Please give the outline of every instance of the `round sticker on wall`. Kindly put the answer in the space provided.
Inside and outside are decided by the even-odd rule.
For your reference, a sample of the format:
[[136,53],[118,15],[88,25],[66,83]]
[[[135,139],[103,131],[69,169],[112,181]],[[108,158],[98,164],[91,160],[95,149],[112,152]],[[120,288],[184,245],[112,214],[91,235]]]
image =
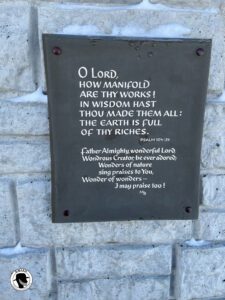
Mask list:
[[11,275],[11,284],[13,288],[19,291],[23,291],[29,289],[32,283],[32,277],[30,273],[30,272],[23,268],[22,268],[15,270]]

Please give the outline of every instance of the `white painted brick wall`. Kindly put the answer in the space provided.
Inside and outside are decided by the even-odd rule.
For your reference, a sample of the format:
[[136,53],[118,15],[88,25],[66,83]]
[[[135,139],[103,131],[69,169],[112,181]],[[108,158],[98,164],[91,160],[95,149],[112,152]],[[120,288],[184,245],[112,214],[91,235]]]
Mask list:
[[[224,91],[225,54],[224,47],[225,25],[225,5],[223,0],[114,0],[33,0],[13,1],[0,0],[0,157],[0,275],[1,299],[26,300],[30,299],[89,300],[166,300],[170,299],[183,300],[196,299],[200,300],[225,299],[224,269],[225,243],[225,97]],[[45,86],[41,38],[42,33],[57,33],[72,25],[93,25],[104,34],[123,34],[131,27],[137,27],[137,35],[149,35],[157,26],[177,24],[185,30],[185,38],[211,38],[213,42],[209,81],[208,100],[206,108],[201,163],[202,182],[203,186],[200,217],[198,221],[138,221],[53,224],[51,220],[50,183],[50,161],[47,98],[42,92]],[[11,272],[20,267],[27,268],[33,276],[33,287],[25,293],[19,294],[11,288],[9,279]],[[16,245],[20,240],[22,247]]]

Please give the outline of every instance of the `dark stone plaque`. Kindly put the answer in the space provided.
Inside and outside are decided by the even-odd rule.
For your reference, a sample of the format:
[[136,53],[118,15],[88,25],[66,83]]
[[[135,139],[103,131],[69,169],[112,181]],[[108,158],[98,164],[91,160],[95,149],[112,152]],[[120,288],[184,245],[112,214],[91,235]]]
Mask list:
[[43,37],[49,107],[52,169],[52,198],[53,222],[80,222],[141,219],[194,219],[198,218],[199,194],[199,178],[200,156],[205,98],[206,97],[211,45],[211,40],[187,39],[164,39],[105,37],[88,37],[46,34]]

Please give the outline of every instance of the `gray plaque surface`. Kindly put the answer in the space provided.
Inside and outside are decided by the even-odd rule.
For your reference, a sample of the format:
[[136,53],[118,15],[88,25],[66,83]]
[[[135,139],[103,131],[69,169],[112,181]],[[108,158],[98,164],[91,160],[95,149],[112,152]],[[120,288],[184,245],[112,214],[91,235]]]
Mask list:
[[198,218],[199,194],[199,169],[204,109],[207,86],[211,46],[211,40],[185,39],[165,39],[102,37],[88,37],[44,34],[43,38],[49,108],[52,170],[52,210],[53,222],[80,222],[143,219],[194,219]]

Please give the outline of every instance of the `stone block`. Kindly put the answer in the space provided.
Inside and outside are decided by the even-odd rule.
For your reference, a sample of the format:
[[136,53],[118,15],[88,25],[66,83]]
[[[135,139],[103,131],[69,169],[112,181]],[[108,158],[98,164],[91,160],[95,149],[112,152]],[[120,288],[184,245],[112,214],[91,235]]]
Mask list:
[[[47,250],[37,249],[23,250],[21,247],[21,253],[13,254],[12,249],[5,249],[0,249],[0,260],[1,270],[0,275],[1,297],[2,300],[9,300],[7,299],[16,300],[22,299],[25,300],[31,300],[48,299],[51,292],[51,278],[49,277],[51,268],[50,264],[49,253]],[[20,268],[23,268],[29,271],[32,277],[32,284],[30,288],[25,291],[18,291],[14,289],[11,285],[10,281],[11,273]],[[7,254],[7,250],[12,254],[9,255]]]
[[[201,38],[212,39],[212,55],[209,80],[209,91],[219,93],[223,90],[224,84],[224,72],[225,68],[224,59],[224,41],[223,37],[224,27],[222,17],[218,10],[184,10],[172,8],[160,5],[147,5],[143,3],[126,8],[104,9],[101,7],[83,7],[76,5],[58,5],[54,4],[42,5],[39,9],[39,31],[40,41],[42,33],[60,33],[79,34],[94,35],[98,34],[107,35],[124,35],[154,37],[170,37]],[[42,82],[44,86],[44,75]]]
[[[112,6],[119,5],[129,5],[136,4],[141,2],[141,0],[68,0],[52,0],[52,2],[68,3],[68,2],[73,3],[81,4],[85,5],[92,4],[90,5],[100,4],[104,5],[105,4],[114,5]],[[38,0],[43,2],[46,0]],[[109,8],[110,10],[110,7]]]
[[225,262],[224,258],[225,252],[225,247],[222,245],[215,246],[197,247],[191,247],[183,245],[179,245],[177,248],[176,278],[176,300],[187,300],[204,298],[225,297],[225,275],[224,277]]
[[[208,103],[206,106],[204,122],[204,126],[202,146],[201,161],[201,165],[202,169],[218,169],[224,168],[225,164],[225,139],[224,135],[225,129],[225,107],[224,103]],[[208,178],[204,179],[208,181]]]
[[140,278],[134,278],[112,279],[101,279],[89,281],[77,282],[60,282],[58,285],[58,300],[74,300],[74,296],[76,295],[76,299],[83,300],[91,299],[94,300],[106,299],[109,300],[145,300],[149,299],[154,300],[169,300],[169,277],[145,278]]
[[205,133],[209,133],[211,132],[216,133],[225,132],[225,103],[216,104],[208,103],[207,103],[205,111],[204,126],[204,131]]
[[196,223],[196,236],[198,239],[214,241],[212,240],[225,240],[225,214],[223,210],[221,211],[219,210],[213,211],[202,209],[200,215],[199,214],[199,219]]
[[146,276],[153,275],[169,275],[171,272],[171,245],[162,245],[160,246],[129,246],[131,247],[123,246],[117,246],[111,247],[107,246],[103,247],[87,247],[65,248],[56,248],[56,259],[57,275],[59,279],[64,280],[76,279],[75,280],[83,279],[104,278],[109,277],[113,278],[136,275]]
[[0,168],[2,174],[9,173],[15,173],[38,172],[46,172],[50,170],[50,157],[49,142],[47,138],[38,139],[34,138],[30,138],[26,140],[22,138],[1,138],[0,143]]
[[16,215],[18,212],[15,206],[15,200],[16,202],[15,196],[16,198],[15,193],[13,190],[13,183],[10,181],[6,179],[0,179],[0,247],[6,247],[13,246],[16,244],[17,240],[16,228],[19,224],[16,224]]
[[21,4],[12,4],[4,2],[5,3],[0,3],[0,42],[1,46],[0,51],[0,70],[1,74],[0,81],[0,92],[9,91],[33,91],[35,88],[33,77],[31,51],[31,36],[30,32],[31,28],[31,10],[29,5]]
[[206,169],[220,169],[225,167],[225,139],[224,132],[205,132],[203,135],[202,147],[201,156],[201,167],[203,170]]
[[85,245],[98,244],[98,245],[114,243],[125,244],[140,244],[163,243],[170,243],[176,240],[191,239],[192,225],[192,221],[169,221],[165,220],[157,221],[129,221],[107,222],[75,223],[52,223],[51,217],[50,183],[46,180],[36,179],[32,177],[29,179],[19,180],[17,184],[17,195],[19,208],[21,232],[21,241],[23,245],[38,246],[65,246],[72,247],[76,245]]
[[0,134],[5,135],[44,135],[49,134],[49,126],[48,119],[47,104],[41,103],[27,103],[19,102],[19,103],[11,101],[2,101],[0,105]]
[[200,9],[211,10],[214,8],[218,8],[220,4],[220,0],[188,0],[190,1],[184,0],[150,0],[148,1],[152,4],[159,4],[171,7],[177,7],[185,9],[189,8],[194,9]]
[[203,204],[209,207],[220,208],[225,208],[225,175],[208,175],[204,177],[203,178]]

